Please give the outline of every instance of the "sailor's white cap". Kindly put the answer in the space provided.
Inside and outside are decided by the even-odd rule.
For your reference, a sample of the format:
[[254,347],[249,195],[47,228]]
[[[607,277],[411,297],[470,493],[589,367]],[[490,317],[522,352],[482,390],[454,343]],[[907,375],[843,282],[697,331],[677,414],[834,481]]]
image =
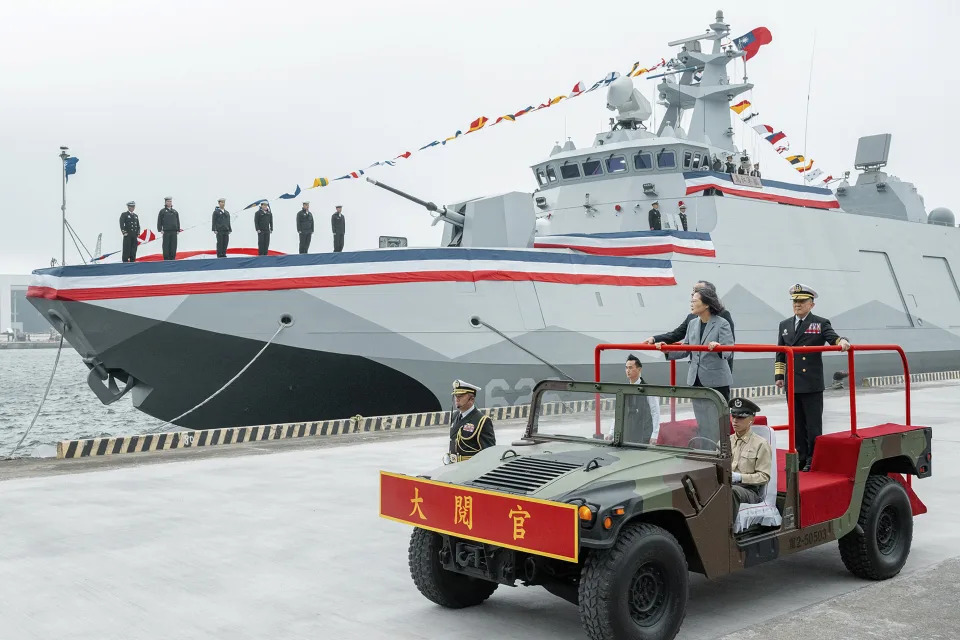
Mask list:
[[135,201],[130,200],[132,201],[127,202],[127,206],[136,206],[136,205]]
[[810,287],[799,283],[790,287],[789,292],[790,295],[793,300],[816,299],[818,296],[817,292]]
[[453,390],[452,394],[455,395],[471,394],[476,395],[481,388],[479,386],[471,384],[459,379],[458,379],[453,382]]

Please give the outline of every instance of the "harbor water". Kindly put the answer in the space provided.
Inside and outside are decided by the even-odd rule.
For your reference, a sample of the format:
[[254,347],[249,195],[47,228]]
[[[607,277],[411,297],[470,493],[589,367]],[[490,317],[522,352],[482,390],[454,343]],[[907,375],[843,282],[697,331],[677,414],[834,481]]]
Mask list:
[[[101,404],[86,383],[87,370],[76,351],[64,344],[54,380],[40,416],[16,456],[55,456],[54,446],[58,440],[109,435],[129,435],[158,429],[164,423],[133,408],[131,399],[127,396],[108,406]],[[8,456],[29,425],[45,390],[57,353],[57,349],[32,349],[28,350],[0,350],[0,458]]]

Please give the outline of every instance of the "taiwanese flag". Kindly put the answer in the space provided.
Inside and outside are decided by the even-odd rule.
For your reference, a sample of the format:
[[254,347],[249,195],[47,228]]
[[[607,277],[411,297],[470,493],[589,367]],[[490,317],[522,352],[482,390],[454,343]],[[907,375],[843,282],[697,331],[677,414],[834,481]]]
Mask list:
[[734,40],[734,44],[741,50],[746,52],[745,61],[749,61],[758,51],[761,46],[772,42],[772,36],[769,30],[765,27],[759,27],[739,37]]

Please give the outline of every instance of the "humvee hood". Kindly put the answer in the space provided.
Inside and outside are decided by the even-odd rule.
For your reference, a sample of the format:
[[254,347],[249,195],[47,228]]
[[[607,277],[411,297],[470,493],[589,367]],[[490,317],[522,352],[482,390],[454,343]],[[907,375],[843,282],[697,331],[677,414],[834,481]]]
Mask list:
[[651,448],[631,448],[560,442],[550,442],[527,446],[497,446],[486,449],[470,460],[445,467],[430,475],[434,480],[481,489],[510,493],[543,499],[562,501],[600,490],[605,494],[619,487],[634,495],[645,486],[662,488],[664,477],[715,466],[711,463],[679,457],[676,452]]

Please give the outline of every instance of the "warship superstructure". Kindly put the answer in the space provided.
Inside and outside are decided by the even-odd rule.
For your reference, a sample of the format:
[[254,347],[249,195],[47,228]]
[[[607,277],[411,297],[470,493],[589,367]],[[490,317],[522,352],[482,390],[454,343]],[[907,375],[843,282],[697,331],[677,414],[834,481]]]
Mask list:
[[[477,402],[486,407],[527,403],[536,380],[563,375],[592,380],[592,348],[599,342],[633,342],[677,326],[686,312],[692,283],[704,279],[714,282],[735,320],[738,343],[771,343],[779,320],[790,313],[787,288],[800,281],[820,292],[817,311],[853,342],[896,343],[907,349],[914,372],[955,368],[960,360],[960,235],[949,209],[927,211],[915,186],[886,173],[890,135],[862,137],[857,150],[855,182],[845,179],[833,189],[716,171],[714,161],[743,155],[734,143],[731,102],[753,86],[730,78],[730,63],[744,53],[722,43],[731,31],[719,12],[707,32],[668,43],[678,49],[657,89],[665,113],[654,132],[651,106],[625,75],[608,84],[607,108],[616,113],[609,128],[582,149],[568,141],[531,167],[538,188],[532,193],[511,192],[427,209],[445,226],[441,246],[316,254],[73,266],[37,270],[28,296],[90,366],[89,385],[105,403],[129,393],[139,410],[168,421],[209,397],[240,371],[273,338],[273,342],[231,386],[176,423],[192,429],[438,410],[450,406],[450,381],[460,377],[483,387]],[[771,383],[773,371],[769,358],[737,357],[736,386]],[[668,370],[662,361],[646,354],[645,379],[665,384]],[[858,374],[887,372],[888,359],[860,356]],[[605,356],[604,379],[620,380],[624,353]],[[650,231],[647,213],[656,200],[668,229]],[[826,357],[827,373],[846,367],[844,358]],[[681,200],[686,205],[687,231],[676,214]]]

